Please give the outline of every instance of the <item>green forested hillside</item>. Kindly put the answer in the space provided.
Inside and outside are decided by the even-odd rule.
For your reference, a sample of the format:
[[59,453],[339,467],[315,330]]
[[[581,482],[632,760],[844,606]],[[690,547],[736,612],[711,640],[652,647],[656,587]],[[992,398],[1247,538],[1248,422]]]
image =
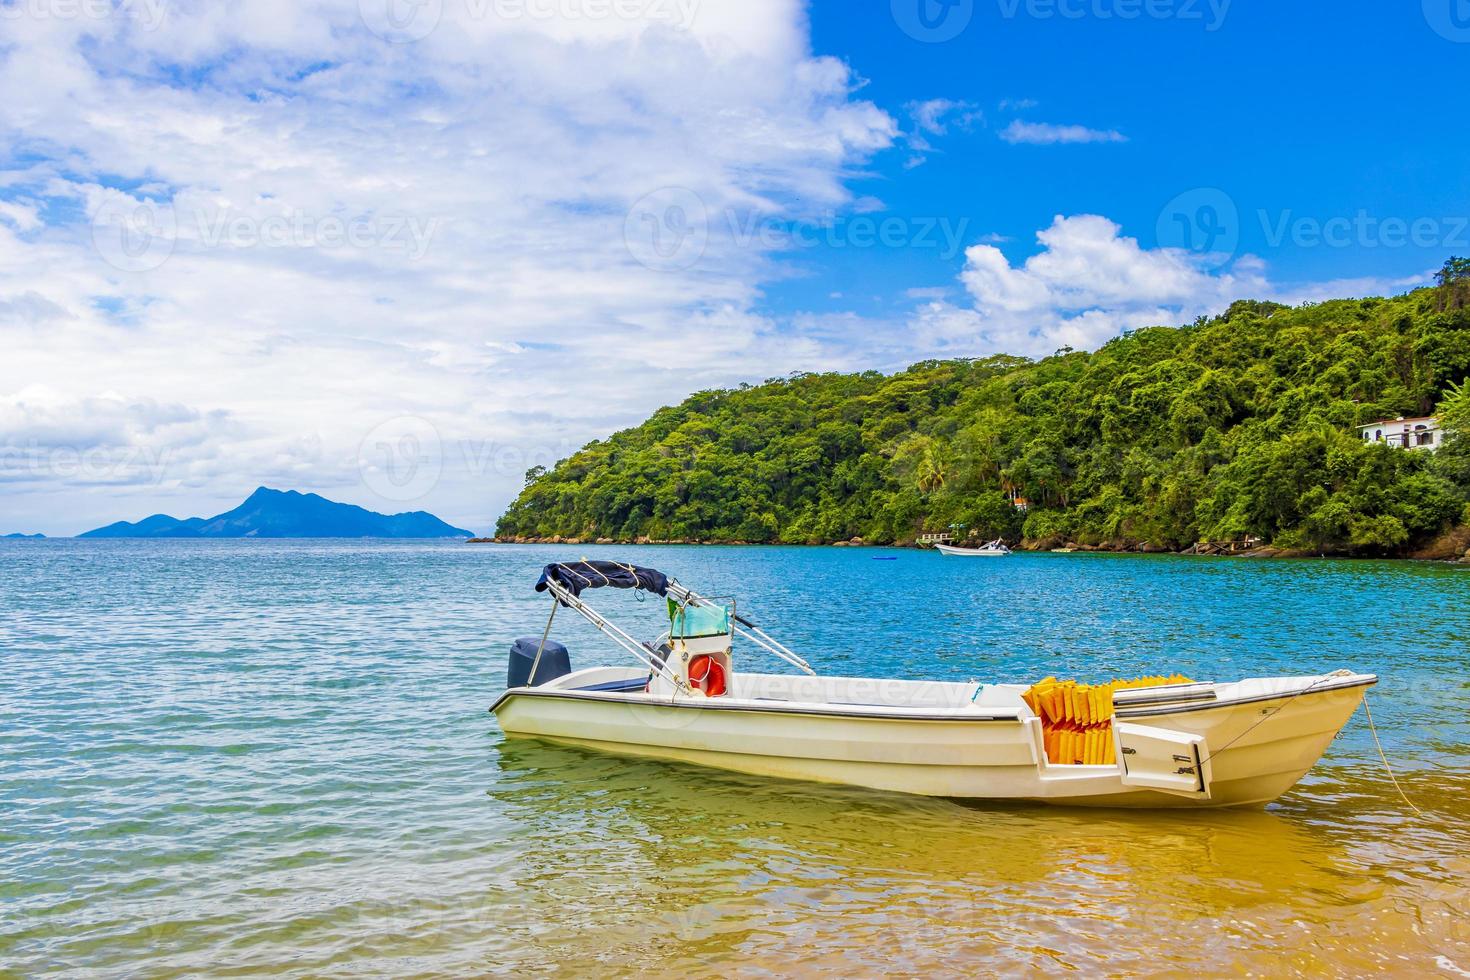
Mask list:
[[[1179,549],[1201,540],[1236,540],[1251,535],[1283,547],[1362,553],[1402,553],[1465,520],[1470,491],[1470,437],[1453,441],[1438,453],[1410,452],[1360,442],[1355,424],[1441,410],[1448,424],[1470,433],[1470,392],[1455,388],[1470,372],[1470,268],[1450,263],[1439,286],[1388,299],[1341,300],[1292,308],[1263,302],[1238,301],[1223,316],[1186,327],[1141,329],[1090,353],[1065,351],[1038,361],[1006,356],[920,363],[898,374],[800,374],[734,390],[701,392],[604,441],[593,442],[548,472],[531,471],[525,489],[499,522],[499,536],[767,542],[902,541],[959,523],[984,536]],[[1017,494],[1030,502],[1025,512],[1011,505]]]

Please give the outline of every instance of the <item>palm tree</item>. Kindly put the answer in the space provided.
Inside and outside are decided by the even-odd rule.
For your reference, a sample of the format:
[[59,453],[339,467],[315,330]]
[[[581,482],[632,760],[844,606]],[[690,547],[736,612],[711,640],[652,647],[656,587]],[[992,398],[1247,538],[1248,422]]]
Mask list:
[[916,469],[916,481],[921,492],[928,493],[944,486],[948,475],[948,467],[936,443],[931,442],[925,449]]

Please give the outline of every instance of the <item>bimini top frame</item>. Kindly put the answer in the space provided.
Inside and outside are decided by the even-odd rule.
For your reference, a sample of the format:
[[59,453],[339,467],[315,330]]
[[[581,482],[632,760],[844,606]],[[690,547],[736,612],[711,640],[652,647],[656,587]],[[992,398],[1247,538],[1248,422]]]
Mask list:
[[[685,606],[719,606],[715,602],[681,585],[655,569],[611,561],[583,559],[575,562],[547,564],[537,582],[534,590],[553,594],[555,601],[527,683],[532,686],[557,607],[565,606],[576,611],[652,671],[668,677],[678,689],[686,687],[667,667],[661,659],[652,656],[648,648],[584,603],[579,596],[585,589],[607,587],[647,591],[670,598]],[[732,614],[732,621],[735,632],[810,676],[816,673],[806,661],[743,616]]]

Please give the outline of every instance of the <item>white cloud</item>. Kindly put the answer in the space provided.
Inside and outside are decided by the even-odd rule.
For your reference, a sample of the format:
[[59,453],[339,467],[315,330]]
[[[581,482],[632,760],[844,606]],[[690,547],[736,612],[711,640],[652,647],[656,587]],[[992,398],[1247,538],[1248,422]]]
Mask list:
[[75,318],[67,310],[46,298],[36,291],[29,289],[17,294],[0,299],[0,326],[7,324],[34,324],[50,320]]
[[1334,299],[1370,297],[1393,295],[1432,284],[1436,270],[1427,269],[1418,274],[1399,278],[1365,277],[1332,280],[1323,282],[1290,284],[1280,286],[1272,298],[1279,302],[1295,305]]
[[911,121],[910,131],[906,135],[906,142],[911,152],[904,165],[906,169],[912,169],[923,164],[927,158],[925,154],[935,149],[929,137],[940,137],[948,134],[951,128],[967,131],[985,120],[983,112],[969,102],[941,98],[907,103],[905,107]]
[[1194,254],[1175,249],[1144,249],[1110,220],[1096,215],[1058,217],[1036,236],[1041,249],[1017,267],[992,245],[974,245],[966,251],[966,265],[959,278],[972,299],[970,308],[953,308],[940,302],[919,309],[914,321],[919,335],[944,346],[966,343],[985,345],[994,350],[1032,355],[1049,353],[1063,345],[1091,350],[1125,329],[1187,322],[1200,315],[1220,312],[1234,299],[1265,296],[1272,291],[1257,260],[1246,258],[1224,273],[1211,273]]
[[1123,134],[1115,130],[1098,130],[1079,125],[1060,125],[1013,120],[999,135],[1008,143],[1046,145],[1059,144],[1104,143],[1119,143],[1128,141]]
[[28,232],[39,228],[42,223],[39,217],[38,210],[34,203],[21,201],[12,201],[0,200],[0,220],[8,223],[21,232]]
[[[711,0],[641,4],[638,18],[497,16],[503,5],[446,0],[438,27],[414,43],[386,43],[365,26],[356,0],[168,5],[151,29],[144,0],[107,19],[7,18],[0,88],[28,95],[0,101],[0,139],[28,162],[0,172],[0,445],[150,454],[165,465],[110,469],[106,496],[90,490],[99,481],[63,466],[29,470],[0,500],[0,524],[64,533],[146,512],[213,513],[263,482],[315,490],[378,509],[424,508],[483,531],[521,483],[521,473],[698,388],[766,375],[774,364],[821,367],[841,359],[755,313],[775,257],[737,240],[720,216],[729,210],[808,220],[856,205],[844,182],[866,158],[898,138],[894,120],[854,94],[859,84],[842,62],[809,54],[803,6],[795,0]],[[433,426],[444,474],[422,500],[386,500],[359,466],[368,435],[407,416]],[[146,405],[175,406],[191,421],[146,425]],[[702,229],[703,249],[657,252]],[[112,220],[94,231],[90,217],[104,205]],[[691,207],[666,208],[666,187]],[[647,215],[629,214],[640,199],[657,205]]]
[[1222,271],[1210,267],[1210,257],[1171,248],[1145,249],[1111,220],[1096,215],[1056,216],[1051,225],[1037,234],[1039,251],[1015,265],[996,247],[979,243],[966,250],[966,265],[958,278],[968,294],[968,306],[934,296],[913,311],[905,328],[912,348],[932,355],[1006,353],[1043,357],[1062,346],[1092,350],[1126,330],[1190,323],[1199,316],[1220,314],[1237,299],[1273,300],[1291,304],[1341,295],[1381,295],[1423,284],[1429,276],[1392,280],[1358,280],[1315,285],[1272,283],[1263,260],[1244,254]]
[[984,119],[983,113],[969,102],[941,98],[909,103],[906,107],[912,119],[916,132],[943,135],[951,124],[966,130]]

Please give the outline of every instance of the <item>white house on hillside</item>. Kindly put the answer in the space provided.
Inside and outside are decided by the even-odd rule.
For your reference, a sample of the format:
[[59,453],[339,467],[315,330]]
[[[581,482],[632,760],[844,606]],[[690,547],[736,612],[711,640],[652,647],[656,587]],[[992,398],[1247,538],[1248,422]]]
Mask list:
[[1392,446],[1410,449],[1425,449],[1433,451],[1443,444],[1445,434],[1434,417],[1407,418],[1401,417],[1393,420],[1380,421],[1357,427],[1364,442],[1385,442]]

